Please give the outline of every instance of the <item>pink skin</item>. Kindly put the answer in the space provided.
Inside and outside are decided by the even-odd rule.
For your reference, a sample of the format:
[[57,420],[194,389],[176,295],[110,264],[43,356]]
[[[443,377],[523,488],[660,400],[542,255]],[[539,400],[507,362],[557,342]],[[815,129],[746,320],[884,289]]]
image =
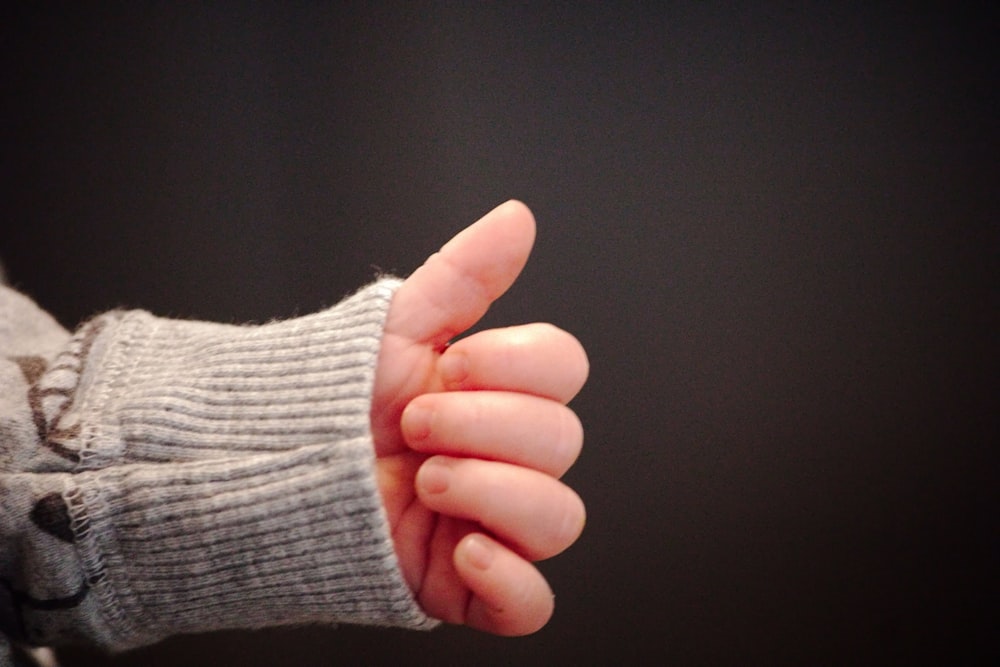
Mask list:
[[582,447],[583,430],[574,413],[565,405],[583,386],[590,366],[583,348],[573,336],[546,323],[482,331],[448,346],[448,342],[472,326],[515,280],[527,260],[535,235],[535,221],[525,205],[511,200],[460,233],[423,264],[398,290],[390,307],[376,373],[371,418],[377,458],[377,476],[403,573],[426,613],[443,620],[502,635],[520,635],[535,632],[547,623],[553,612],[552,590],[532,562],[559,554],[577,539],[586,520],[582,500],[558,478],[574,463]]

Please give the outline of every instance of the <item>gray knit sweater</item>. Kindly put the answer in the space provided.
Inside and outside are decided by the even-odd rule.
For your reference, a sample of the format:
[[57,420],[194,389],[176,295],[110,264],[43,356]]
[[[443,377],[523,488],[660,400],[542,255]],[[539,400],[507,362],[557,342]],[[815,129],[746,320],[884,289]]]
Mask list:
[[0,285],[0,640],[40,644],[87,642],[115,651],[148,643],[176,633],[312,622],[348,622],[424,628],[433,625],[416,604],[399,571],[373,472],[374,453],[369,426],[370,395],[384,317],[398,280],[386,279],[371,285],[332,309],[296,319],[248,327],[161,319],[139,311],[104,313],[70,334],[26,297]]

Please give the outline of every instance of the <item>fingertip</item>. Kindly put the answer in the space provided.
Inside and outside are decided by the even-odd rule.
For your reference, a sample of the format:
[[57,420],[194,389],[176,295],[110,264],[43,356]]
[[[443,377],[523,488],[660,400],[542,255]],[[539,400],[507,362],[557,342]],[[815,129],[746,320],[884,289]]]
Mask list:
[[563,349],[569,351],[570,358],[565,362],[566,376],[563,380],[565,386],[563,394],[559,397],[564,403],[568,403],[577,396],[585,385],[590,373],[590,360],[585,348],[580,340],[571,334],[551,324],[546,325],[554,332],[554,336],[561,339],[560,344]]
[[472,593],[465,616],[465,624],[471,627],[503,636],[521,636],[535,633],[547,624],[554,612],[554,597],[548,583],[536,568],[494,540],[482,534],[472,533],[461,540],[455,549],[454,564],[457,573]]
[[524,231],[530,232],[530,240],[533,241],[537,232],[537,224],[533,213],[530,209],[523,201],[515,199],[510,199],[499,206],[495,208],[493,212],[501,213],[506,218],[510,220],[515,221],[522,227]]
[[585,530],[587,522],[587,515],[586,506],[583,500],[577,492],[570,487],[566,487],[570,499],[568,505],[559,538],[556,539],[566,544],[564,550],[575,544]]
[[511,199],[496,207],[475,223],[458,234],[441,249],[442,255],[451,255],[455,249],[464,254],[467,240],[478,237],[486,254],[490,257],[494,265],[489,272],[481,275],[483,285],[492,301],[505,293],[526,264],[536,239],[537,227],[533,213],[522,201]]
[[400,419],[400,425],[404,438],[408,445],[419,450],[421,444],[427,440],[431,432],[433,417],[433,410],[417,397],[405,407]]
[[453,480],[456,474],[454,470],[455,460],[448,457],[436,456],[428,459],[418,469],[415,479],[415,484],[419,497],[425,499],[430,496],[445,494],[452,486]]
[[563,365],[566,375],[562,379],[564,386],[562,395],[558,397],[566,403],[573,399],[582,389],[590,375],[590,360],[583,343],[574,335],[550,323],[539,323],[532,325],[547,330],[551,339],[558,342],[559,349],[566,355]]
[[462,384],[469,375],[470,362],[467,354],[459,348],[449,347],[438,360],[438,371],[444,388],[450,390],[454,390],[462,388]]
[[495,208],[475,223],[459,232],[409,277],[398,290],[386,322],[385,330],[409,339],[441,346],[470,327],[484,315],[490,304],[504,293],[516,279],[527,261],[535,239],[535,220],[527,206],[516,200],[511,200]]
[[591,365],[589,357],[583,344],[577,338],[572,337],[580,359],[578,363],[578,370],[579,374],[578,379],[578,387],[577,394],[582,389],[590,375]]
[[[452,248],[464,245],[470,237],[482,235],[490,240],[491,250],[503,249],[508,254],[515,256],[522,256],[525,261],[535,239],[537,230],[535,217],[527,205],[517,199],[511,199],[497,206],[484,215],[477,221],[459,232],[443,246],[439,252],[447,255]],[[490,228],[488,237],[482,228]]]
[[559,435],[554,441],[554,445],[551,449],[552,462],[546,469],[551,471],[560,479],[580,457],[584,444],[585,431],[582,422],[577,414],[572,409],[564,407],[559,413]]
[[494,545],[478,534],[473,534],[466,537],[459,545],[457,550],[459,556],[468,562],[474,568],[485,572],[489,569],[495,560],[496,556],[496,550]]

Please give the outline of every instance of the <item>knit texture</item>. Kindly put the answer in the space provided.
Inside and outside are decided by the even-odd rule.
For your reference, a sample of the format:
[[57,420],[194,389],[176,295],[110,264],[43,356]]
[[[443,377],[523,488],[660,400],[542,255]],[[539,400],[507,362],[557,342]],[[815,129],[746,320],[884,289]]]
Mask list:
[[[345,622],[428,628],[435,624],[420,611],[401,575],[374,476],[374,453],[369,423],[372,384],[385,314],[398,281],[386,278],[329,310],[296,319],[249,327],[161,319],[139,311],[106,314],[87,323],[68,341],[53,333],[62,348],[33,355],[18,347],[24,336],[10,335],[0,366],[5,398],[0,407],[0,427],[8,431],[0,451],[0,628],[17,639],[34,643],[83,640],[117,650],[149,643],[175,633],[313,622]],[[1,308],[24,297],[5,293]]]

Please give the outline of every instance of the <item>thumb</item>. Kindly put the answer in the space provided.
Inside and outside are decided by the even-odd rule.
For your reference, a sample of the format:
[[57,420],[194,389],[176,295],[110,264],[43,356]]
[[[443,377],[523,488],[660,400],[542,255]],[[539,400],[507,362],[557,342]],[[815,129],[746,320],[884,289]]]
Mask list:
[[491,304],[511,286],[525,265],[535,238],[535,223],[532,214],[523,203],[512,200],[499,206],[455,236],[410,276],[395,294],[385,327],[386,332],[411,340],[440,347],[473,325],[485,314]]

